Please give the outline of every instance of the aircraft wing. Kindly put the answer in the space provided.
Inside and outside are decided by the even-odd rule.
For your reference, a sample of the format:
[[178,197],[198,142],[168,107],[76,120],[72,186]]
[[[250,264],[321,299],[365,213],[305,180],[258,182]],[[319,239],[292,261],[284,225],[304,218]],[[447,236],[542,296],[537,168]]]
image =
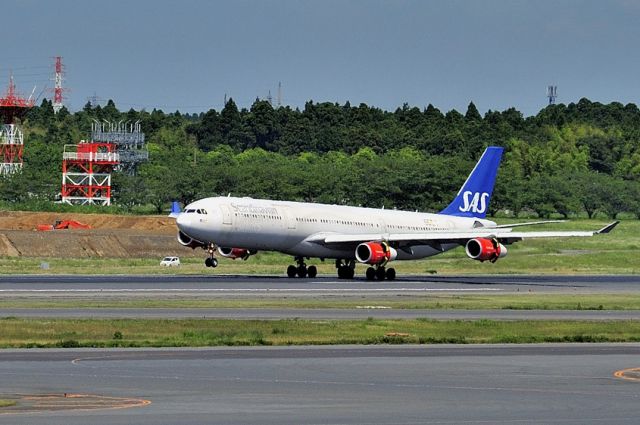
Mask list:
[[514,232],[507,228],[480,228],[465,230],[446,232],[412,233],[368,234],[341,234],[333,233],[315,236],[312,241],[317,243],[330,244],[359,243],[373,241],[398,242],[409,245],[416,245],[436,243],[462,243],[474,238],[495,238],[504,243],[508,244],[525,239],[565,237],[588,237],[603,233],[608,233],[620,222],[616,221],[598,230],[592,231],[549,231],[527,232]]
[[546,220],[544,221],[528,222],[499,225],[493,226],[489,228],[494,229],[500,229],[517,227],[526,226],[539,225],[553,223],[563,223],[567,221],[565,220]]

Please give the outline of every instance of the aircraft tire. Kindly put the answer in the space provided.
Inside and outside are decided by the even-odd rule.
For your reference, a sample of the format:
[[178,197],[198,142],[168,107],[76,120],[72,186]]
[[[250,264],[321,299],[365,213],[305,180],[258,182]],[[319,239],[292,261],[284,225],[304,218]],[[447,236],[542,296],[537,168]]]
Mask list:
[[386,279],[391,281],[396,279],[396,272],[394,268],[390,268],[386,270],[385,275]]
[[287,269],[287,275],[289,278],[293,278],[296,276],[297,272],[297,267],[293,265],[289,265]]
[[345,273],[346,279],[353,279],[355,274],[355,269],[354,269],[350,267],[346,267],[346,271]]
[[303,265],[297,267],[297,276],[300,278],[305,278],[307,275],[307,267]]
[[218,260],[215,258],[211,258],[211,268],[212,266],[214,268],[218,266]]
[[212,263],[211,261],[212,259],[208,257],[208,258],[205,259],[205,266],[208,267],[212,267]]
[[374,280],[376,276],[376,270],[372,267],[368,267],[366,271],[366,279],[370,281]]
[[379,280],[381,281],[385,279],[385,269],[384,267],[380,267],[376,270],[375,271],[375,277]]
[[317,274],[317,270],[316,266],[312,265],[307,268],[307,274],[309,278],[315,278]]

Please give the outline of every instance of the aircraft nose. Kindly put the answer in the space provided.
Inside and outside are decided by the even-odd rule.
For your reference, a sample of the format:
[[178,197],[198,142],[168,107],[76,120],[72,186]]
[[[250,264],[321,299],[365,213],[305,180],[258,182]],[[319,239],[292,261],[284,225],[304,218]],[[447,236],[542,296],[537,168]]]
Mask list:
[[185,213],[180,213],[176,219],[176,223],[177,227],[181,230],[185,230],[188,226],[189,220]]

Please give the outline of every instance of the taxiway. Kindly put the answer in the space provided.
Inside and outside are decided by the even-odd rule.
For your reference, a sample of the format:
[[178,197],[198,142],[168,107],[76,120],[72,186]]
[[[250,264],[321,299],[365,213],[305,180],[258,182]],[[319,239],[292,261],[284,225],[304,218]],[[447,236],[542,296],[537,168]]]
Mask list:
[[550,344],[545,345],[316,347],[104,350],[5,350],[0,352],[0,377],[4,394],[80,393],[148,401],[143,407],[116,409],[40,411],[0,414],[0,422],[16,424],[191,424],[214,423],[237,424],[536,424],[636,424],[639,412],[640,382],[613,376],[617,371],[640,366],[640,344]]

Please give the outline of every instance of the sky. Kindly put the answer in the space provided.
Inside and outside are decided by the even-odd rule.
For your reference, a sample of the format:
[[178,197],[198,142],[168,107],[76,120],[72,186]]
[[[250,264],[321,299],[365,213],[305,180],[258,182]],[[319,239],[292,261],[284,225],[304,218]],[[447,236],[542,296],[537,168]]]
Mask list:
[[4,0],[0,35],[3,42],[0,66],[0,88],[12,72],[19,90],[28,96],[36,85],[35,96],[52,98],[54,56],[62,56],[65,67],[66,105],[71,111],[81,109],[92,95],[103,101],[112,98],[120,110],[147,108],[194,113],[223,108],[225,96],[232,97],[240,107],[249,108],[256,98],[266,99],[270,91],[276,103],[279,81],[282,86],[282,104],[303,108],[306,101],[365,104],[391,111],[405,104],[422,108],[430,103],[443,111],[454,109],[464,113],[472,100],[482,113],[514,107],[527,116],[535,114],[547,104],[546,86],[557,85],[558,103],[576,102],[582,97],[601,102],[640,103],[640,2],[631,0],[585,1],[578,0],[534,1],[504,0],[380,1],[294,0],[176,1],[148,0]]

